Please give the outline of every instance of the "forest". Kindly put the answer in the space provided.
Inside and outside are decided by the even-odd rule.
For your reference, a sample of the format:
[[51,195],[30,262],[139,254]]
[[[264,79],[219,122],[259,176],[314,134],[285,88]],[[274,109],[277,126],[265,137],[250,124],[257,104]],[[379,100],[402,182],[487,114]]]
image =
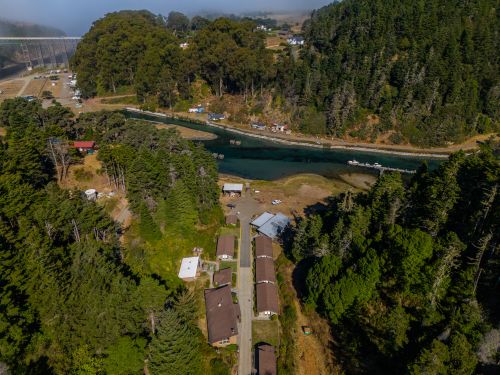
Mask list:
[[[96,22],[82,40],[72,61],[73,68],[79,75],[79,84],[85,97],[133,90],[144,107],[184,108],[175,105],[184,102],[197,104],[196,86],[207,85],[213,95],[220,98],[226,95],[244,97],[244,107],[232,116],[247,121],[268,112],[276,118],[286,119],[300,132],[371,141],[382,139],[393,144],[406,143],[422,146],[439,146],[462,141],[471,136],[499,131],[498,36],[498,21],[495,0],[449,1],[443,0],[395,1],[347,0],[335,3],[315,11],[302,27],[306,45],[299,49],[287,46],[277,50],[265,49],[266,33],[256,30],[256,20],[219,18],[212,21],[198,16],[190,19],[181,13],[173,12],[167,17],[157,16],[145,11],[125,11],[109,14]],[[189,46],[184,49],[179,46],[184,41]]]
[[179,236],[180,230],[197,232],[196,226],[219,216],[216,164],[212,157],[200,147],[184,140],[174,131],[159,131],[150,125],[129,121],[119,112],[87,113],[76,119],[68,109],[56,104],[44,110],[39,102],[19,98],[5,101],[0,105],[0,126],[6,128],[8,134],[1,140],[0,160],[0,363],[8,365],[12,374],[142,374],[146,365],[150,374],[228,374],[228,365],[207,344],[197,324],[198,299],[177,280],[160,275],[144,265],[141,269],[128,261],[126,250],[120,242],[121,228],[108,215],[102,206],[88,200],[77,190],[62,190],[57,183],[61,176],[63,163],[78,163],[80,157],[66,145],[68,140],[95,138],[102,146],[99,156],[112,185],[126,192],[145,244],[153,244],[162,236]]
[[499,247],[500,200],[498,193],[500,172],[499,145],[486,144],[479,153],[467,156],[462,153],[456,153],[432,172],[424,164],[410,182],[404,182],[398,173],[383,173],[368,193],[355,194],[348,192],[334,198],[322,213],[309,216],[297,225],[288,244],[288,257],[297,264],[297,275],[306,275],[294,282],[303,286],[301,292],[304,308],[317,311],[331,324],[335,356],[345,374],[465,374],[498,372],[498,327],[500,312],[498,304],[500,260]]

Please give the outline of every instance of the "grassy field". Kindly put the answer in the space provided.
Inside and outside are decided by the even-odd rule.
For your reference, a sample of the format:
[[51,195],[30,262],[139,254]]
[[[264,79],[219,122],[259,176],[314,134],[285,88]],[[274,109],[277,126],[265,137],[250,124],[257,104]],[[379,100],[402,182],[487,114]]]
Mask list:
[[252,323],[252,333],[253,343],[255,344],[263,342],[273,345],[277,348],[279,344],[279,324],[277,320],[254,320]]
[[219,269],[231,268],[233,272],[237,272],[237,266],[238,262],[236,261],[222,261],[221,260]]

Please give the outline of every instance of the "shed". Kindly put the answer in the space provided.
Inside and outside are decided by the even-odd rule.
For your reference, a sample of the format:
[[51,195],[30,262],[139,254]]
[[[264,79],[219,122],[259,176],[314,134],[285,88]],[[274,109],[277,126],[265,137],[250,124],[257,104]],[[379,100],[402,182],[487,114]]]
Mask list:
[[234,250],[235,236],[231,235],[222,235],[218,238],[216,254],[217,258],[222,259],[232,259],[234,256]]
[[256,227],[260,227],[266,223],[269,220],[275,216],[274,214],[267,212],[265,212],[259,216],[251,222],[251,226],[252,225]]
[[241,194],[243,190],[243,184],[235,183],[225,183],[223,186],[223,193],[226,194],[237,194],[241,195]]
[[278,293],[277,288],[275,284],[267,283],[261,283],[256,285],[257,313],[262,317],[269,317],[279,313],[279,304]]
[[267,257],[272,258],[273,256],[272,239],[266,236],[257,236],[255,239],[255,254],[256,258],[265,257]]
[[255,267],[256,283],[276,283],[276,277],[275,273],[274,262],[271,258],[264,257],[262,258],[257,258],[256,260]]
[[218,271],[214,273],[213,280],[215,285],[218,286],[230,285],[232,281],[232,270],[231,268],[227,268]]
[[277,367],[276,356],[274,347],[268,344],[264,343],[259,345],[258,346],[256,352],[256,359],[257,375],[277,375]]
[[238,219],[237,215],[233,214],[230,214],[225,217],[225,221],[226,225],[237,225],[238,221]]
[[196,256],[197,257],[191,257],[183,258],[181,264],[180,270],[177,276],[185,281],[194,281],[199,274],[198,269],[200,265],[200,258]]
[[228,286],[211,289],[205,289],[205,301],[208,338],[209,343],[214,346],[225,346],[229,344],[236,344],[238,331],[237,324],[237,318],[238,310],[232,300],[231,288]]

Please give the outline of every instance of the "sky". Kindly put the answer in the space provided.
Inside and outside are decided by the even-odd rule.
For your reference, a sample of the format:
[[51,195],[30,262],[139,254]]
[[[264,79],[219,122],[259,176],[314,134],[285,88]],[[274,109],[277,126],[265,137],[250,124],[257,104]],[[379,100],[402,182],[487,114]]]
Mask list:
[[61,29],[71,36],[80,36],[88,30],[93,21],[110,12],[125,9],[147,9],[154,13],[166,15],[173,10],[182,12],[191,15],[204,11],[212,11],[237,14],[241,12],[254,11],[276,11],[311,10],[327,4],[334,0],[204,0],[0,0],[0,17],[12,20],[33,22],[55,27]]

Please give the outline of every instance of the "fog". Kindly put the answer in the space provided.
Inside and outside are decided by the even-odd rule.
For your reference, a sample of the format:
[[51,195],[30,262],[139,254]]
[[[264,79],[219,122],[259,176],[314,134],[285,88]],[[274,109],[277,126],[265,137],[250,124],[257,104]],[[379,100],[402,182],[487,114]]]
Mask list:
[[167,15],[171,10],[180,11],[190,16],[204,12],[221,12],[227,14],[238,14],[242,12],[271,11],[282,11],[311,10],[327,4],[334,0],[256,0],[248,1],[226,0],[186,0],[182,1],[176,0],[0,0],[0,18],[37,23],[62,29],[67,35],[80,36],[88,30],[93,21],[110,12],[125,9],[146,9],[156,14]]

